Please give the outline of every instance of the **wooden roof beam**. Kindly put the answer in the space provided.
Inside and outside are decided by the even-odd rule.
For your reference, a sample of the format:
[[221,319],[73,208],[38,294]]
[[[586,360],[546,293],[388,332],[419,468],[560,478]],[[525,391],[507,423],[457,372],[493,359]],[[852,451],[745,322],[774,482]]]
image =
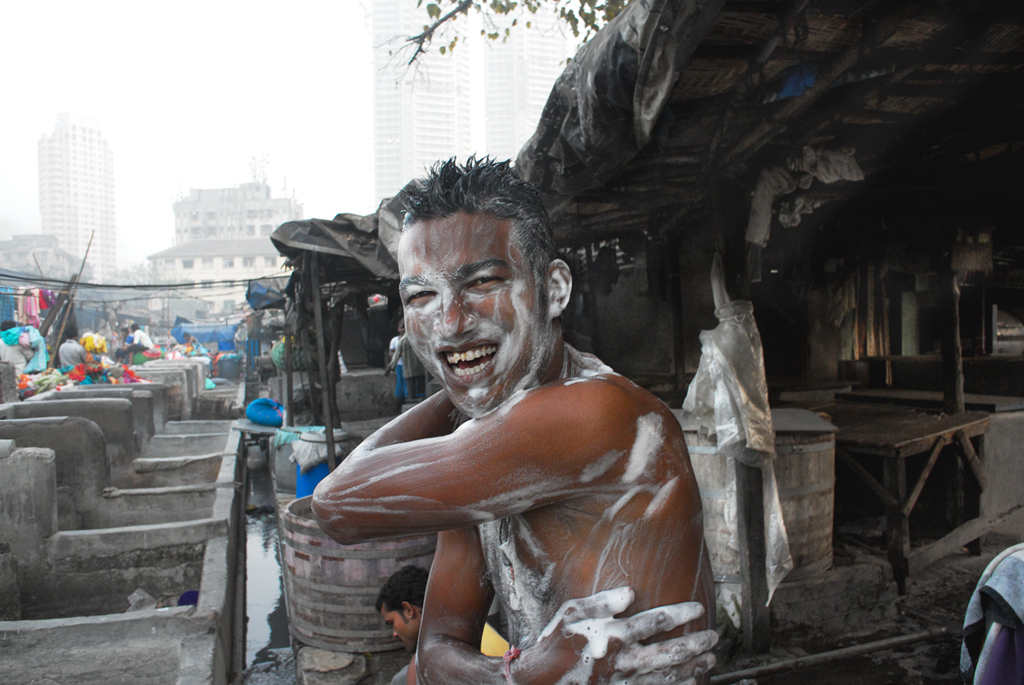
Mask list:
[[[879,48],[871,56],[871,62],[882,64],[891,63],[900,65],[913,64],[945,66],[976,66],[980,65],[1003,66],[1015,66],[1024,64],[1024,51],[1010,52],[955,52],[935,55],[933,51],[908,49]],[[737,61],[747,62],[753,57],[754,45],[700,45],[694,53],[692,60]],[[819,63],[834,60],[842,54],[838,51],[816,51],[793,48],[779,45],[771,54],[770,59],[788,61]]]
[[[748,158],[775,137],[785,132],[795,119],[826,93],[838,78],[858,65],[871,61],[878,52],[885,53],[878,49],[899,27],[902,21],[915,18],[922,12],[930,11],[932,6],[910,2],[878,19],[859,45],[852,46],[823,69],[819,69],[816,83],[801,95],[793,98],[777,108],[739,140],[721,161],[721,167]],[[884,95],[886,89],[904,80],[933,58],[961,49],[968,58],[983,53],[988,28],[994,23],[1017,17],[1021,12],[1011,0],[989,3],[980,7],[954,1],[941,6],[940,15],[947,26],[926,43],[925,47],[917,52],[918,61],[907,63],[889,76],[872,79],[870,87],[853,90],[855,100],[838,107],[844,115]],[[805,129],[813,135],[838,119],[839,114],[835,110],[824,113],[817,124]]]
[[724,134],[732,120],[736,110],[758,78],[764,65],[802,15],[810,0],[792,0],[788,8],[779,21],[775,30],[749,62],[746,74],[736,86],[709,143],[709,150],[708,161],[713,158]]
[[765,118],[739,139],[728,152],[724,154],[718,164],[720,168],[750,156],[785,129],[786,125],[824,95],[838,79],[858,65],[864,57],[894,35],[904,21],[916,17],[922,10],[916,3],[905,3],[896,11],[884,15],[872,24],[865,25],[863,41],[846,49],[827,65],[820,69],[815,83],[802,94],[788,100],[770,112]]

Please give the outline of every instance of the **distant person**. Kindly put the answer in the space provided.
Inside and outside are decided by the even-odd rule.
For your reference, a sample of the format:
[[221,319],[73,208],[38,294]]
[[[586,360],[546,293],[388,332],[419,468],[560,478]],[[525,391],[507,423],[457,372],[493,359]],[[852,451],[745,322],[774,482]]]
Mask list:
[[127,327],[122,327],[119,332],[118,341],[120,342],[114,351],[114,361],[121,362],[127,358],[128,354],[127,350],[132,340],[130,329]]
[[194,335],[186,333],[185,335],[186,339],[186,344],[191,348],[195,355],[210,357],[210,353]]
[[80,364],[86,364],[92,362],[92,356],[78,340],[78,329],[69,327],[64,332],[65,339],[58,349],[58,364],[60,368],[70,366],[74,367]]
[[152,350],[155,346],[155,345],[149,335],[137,324],[132,324],[131,328],[132,336],[132,344],[140,346],[148,350]]
[[[391,360],[387,366],[386,371],[398,368],[398,364],[402,364],[402,371],[398,378],[404,377],[404,397],[411,401],[415,401],[426,396],[426,370],[413,348],[411,342],[405,332],[404,322],[399,324],[399,334],[396,342],[392,341],[395,345]],[[396,387],[396,397],[398,392]]]
[[125,339],[125,344],[120,351],[120,359],[126,364],[131,364],[136,353],[145,352],[154,348],[155,346],[149,336],[140,328],[138,324],[132,324],[130,329],[122,329],[122,333],[129,333]]
[[401,406],[406,396],[406,390],[404,372],[404,367],[401,356],[398,352],[400,341],[405,332],[404,321],[399,321],[397,328],[397,335],[392,338],[389,345],[389,361],[385,369],[386,375],[393,369],[396,374],[396,381],[394,395],[397,401],[398,411],[400,413]]
[[405,566],[390,577],[379,592],[376,602],[376,607],[385,623],[391,628],[393,636],[399,639],[405,649],[413,654],[410,663],[401,669],[391,680],[391,685],[416,685],[415,653],[418,640],[423,604],[428,576],[428,570],[414,566]]
[[22,330],[15,321],[5,320],[0,325],[0,361],[12,364],[17,375],[25,374],[25,367],[34,355],[33,350],[20,344],[20,339]]

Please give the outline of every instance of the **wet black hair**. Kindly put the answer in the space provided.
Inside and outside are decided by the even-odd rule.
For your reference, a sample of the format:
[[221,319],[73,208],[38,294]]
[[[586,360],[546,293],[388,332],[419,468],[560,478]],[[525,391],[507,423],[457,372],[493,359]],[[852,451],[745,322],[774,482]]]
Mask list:
[[10,320],[5,320],[0,323],[0,331],[5,331],[17,327],[17,322]]
[[512,169],[510,160],[500,162],[487,157],[481,159],[471,156],[463,165],[459,165],[455,157],[434,164],[425,178],[406,187],[405,192],[406,213],[403,230],[419,221],[444,218],[460,213],[472,214],[487,213],[499,218],[512,220],[514,236],[524,256],[535,272],[541,292],[545,292],[547,267],[557,256],[548,214],[537,186],[518,177]]
[[428,571],[420,567],[410,565],[402,568],[393,574],[385,583],[379,592],[376,602],[376,608],[379,612],[385,607],[390,611],[401,611],[402,603],[407,601],[412,606],[422,609],[423,605],[428,575]]

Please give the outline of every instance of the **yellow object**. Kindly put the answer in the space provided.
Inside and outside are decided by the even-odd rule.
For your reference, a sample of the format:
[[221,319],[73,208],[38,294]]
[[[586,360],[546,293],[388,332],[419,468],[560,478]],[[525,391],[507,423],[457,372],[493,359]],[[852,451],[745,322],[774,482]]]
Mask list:
[[96,334],[88,334],[80,339],[80,342],[87,351],[91,353],[105,353],[107,350],[107,345],[104,337]]
[[481,641],[480,652],[486,656],[494,656],[498,657],[503,656],[509,650],[509,644],[489,623],[485,623],[484,629]]

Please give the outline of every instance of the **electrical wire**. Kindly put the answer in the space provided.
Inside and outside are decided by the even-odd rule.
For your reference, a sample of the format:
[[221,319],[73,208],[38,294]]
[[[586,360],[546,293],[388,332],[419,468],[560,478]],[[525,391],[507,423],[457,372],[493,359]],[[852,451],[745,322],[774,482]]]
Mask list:
[[[80,282],[76,284],[77,288],[117,290],[135,289],[144,290],[201,289],[216,285],[229,286],[248,286],[250,281],[268,278],[282,278],[289,277],[292,272],[278,272],[276,273],[249,279],[243,279],[181,283],[121,284],[103,284]],[[67,280],[36,277],[11,273],[0,270],[0,282],[10,282],[27,283],[50,286],[50,289],[60,289],[69,285]]]

